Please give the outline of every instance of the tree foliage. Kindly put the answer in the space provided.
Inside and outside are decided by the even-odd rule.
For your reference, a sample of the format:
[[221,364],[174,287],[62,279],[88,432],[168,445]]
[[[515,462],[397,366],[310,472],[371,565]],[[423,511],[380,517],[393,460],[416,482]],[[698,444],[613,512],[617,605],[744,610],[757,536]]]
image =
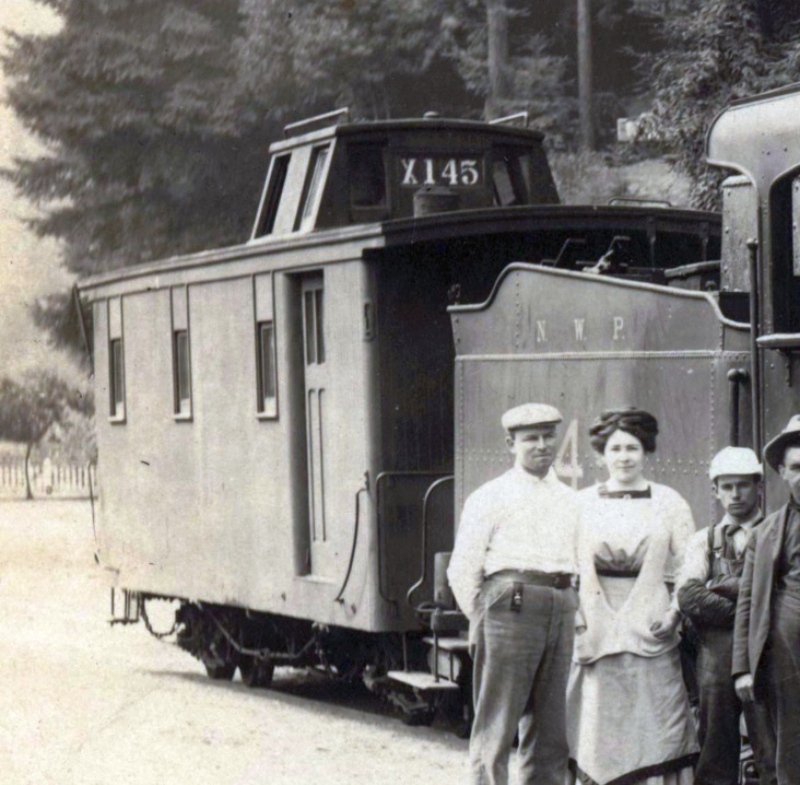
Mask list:
[[[89,274],[165,256],[244,241],[248,236],[267,164],[266,147],[285,123],[346,104],[354,119],[418,116],[430,108],[461,118],[526,110],[558,149],[574,148],[577,112],[575,3],[530,5],[519,0],[414,0],[393,4],[377,0],[39,0],[54,9],[64,21],[60,31],[51,36],[13,36],[3,64],[12,81],[8,99],[23,123],[48,145],[49,155],[18,160],[6,174],[27,198],[45,210],[33,223],[38,232],[64,240],[66,266],[77,274]],[[797,78],[797,8],[787,0],[593,0],[595,117],[609,145],[616,119],[638,94],[657,91],[649,126],[669,151],[678,150],[682,169],[698,180],[698,201],[708,200],[701,160],[703,134],[711,117],[730,99]],[[42,304],[37,316],[42,323],[66,322],[54,301]],[[645,58],[644,79],[637,82],[635,64]]]
[[37,372],[28,375],[20,382],[6,376],[0,379],[0,439],[24,445],[26,449],[25,459],[27,498],[32,499],[28,469],[31,451],[49,435],[56,435],[55,430],[76,424],[75,414],[85,419],[94,413],[93,396],[72,387],[54,374],[47,372]]
[[444,57],[441,32],[443,0],[409,0],[401,4],[388,4],[380,0],[343,0],[333,3],[322,0],[308,0],[301,4],[285,0],[242,0],[245,33],[239,50],[241,110],[284,122],[313,112],[348,106],[354,119],[379,119],[419,115],[429,109],[461,113],[470,101],[454,69]]
[[285,122],[347,104],[356,118],[407,116],[441,105],[454,113],[465,93],[452,66],[440,54],[438,4],[416,0],[388,7],[379,0],[292,3],[287,0],[39,0],[59,12],[64,25],[54,36],[14,35],[3,61],[6,73],[13,78],[8,100],[24,124],[49,146],[49,155],[19,160],[6,174],[29,200],[45,209],[44,216],[31,222],[38,233],[65,240],[66,266],[77,274],[91,274],[160,257],[244,241],[251,227],[267,165],[266,148]]
[[[50,147],[50,155],[18,161],[10,176],[26,197],[47,209],[44,217],[33,222],[37,232],[65,240],[67,268],[78,273],[92,273],[164,255],[240,240],[253,207],[243,212],[241,202],[255,203],[265,163],[262,150],[252,137],[256,129],[238,122],[235,103],[236,68],[235,49],[242,23],[235,0],[39,0],[53,7],[63,19],[61,31],[51,36],[14,36],[3,66],[13,81],[8,100],[25,125]],[[260,167],[253,165],[257,152],[261,152]]]
[[93,352],[93,313],[89,305],[80,299],[74,289],[67,292],[60,292],[42,297],[31,303],[30,308],[35,324],[45,332],[52,347],[62,350],[74,359],[77,365],[87,372],[91,370],[91,359]]
[[718,207],[720,174],[705,165],[705,135],[714,116],[734,100],[792,83],[800,78],[800,7],[788,2],[756,0],[673,0],[669,13],[663,20],[664,49],[656,56],[648,59],[646,74],[656,93],[653,109],[642,129],[645,135],[659,140],[663,149],[676,155],[676,168],[689,175],[693,185],[693,201],[696,206],[710,209]]
[[[571,93],[568,56],[557,53],[552,45],[552,30],[544,23],[542,12],[532,13],[524,4],[510,0],[448,0],[443,4],[442,33],[443,53],[454,63],[464,88],[482,103],[475,109],[488,119],[527,110],[537,127],[560,142],[566,137],[576,111],[575,97]],[[506,62],[493,62],[500,55]],[[503,37],[507,39],[501,43],[496,40]]]

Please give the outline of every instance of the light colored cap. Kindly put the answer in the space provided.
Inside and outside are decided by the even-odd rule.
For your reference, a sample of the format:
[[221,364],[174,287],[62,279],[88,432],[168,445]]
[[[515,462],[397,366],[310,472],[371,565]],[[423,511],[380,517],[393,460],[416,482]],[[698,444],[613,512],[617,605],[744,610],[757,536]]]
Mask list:
[[715,455],[710,464],[709,471],[709,476],[712,481],[723,475],[738,475],[742,476],[753,475],[763,476],[763,468],[755,452],[749,448],[729,446],[724,448]]
[[800,414],[796,414],[790,418],[789,422],[782,432],[770,441],[764,448],[764,457],[767,463],[777,472],[783,460],[786,447],[800,443]]
[[501,419],[502,427],[508,432],[521,428],[539,425],[560,423],[563,419],[561,413],[554,407],[546,404],[536,403],[527,403],[508,410],[503,415]]

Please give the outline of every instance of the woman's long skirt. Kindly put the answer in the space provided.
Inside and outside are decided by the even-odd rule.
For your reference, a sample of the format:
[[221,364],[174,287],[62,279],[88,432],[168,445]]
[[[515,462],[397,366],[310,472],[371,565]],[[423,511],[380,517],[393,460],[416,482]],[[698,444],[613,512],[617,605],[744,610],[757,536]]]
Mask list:
[[[693,785],[693,767],[697,760],[699,749],[677,648],[655,657],[645,657],[626,652],[608,656],[587,664],[572,663],[567,694],[567,715],[571,770],[578,781],[586,785]],[[612,607],[619,607],[629,592],[628,580],[602,579],[603,588]]]

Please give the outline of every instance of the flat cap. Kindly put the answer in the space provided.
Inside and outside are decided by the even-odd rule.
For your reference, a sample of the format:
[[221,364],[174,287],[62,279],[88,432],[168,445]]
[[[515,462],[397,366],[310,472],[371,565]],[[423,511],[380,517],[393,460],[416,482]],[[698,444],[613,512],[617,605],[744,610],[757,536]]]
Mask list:
[[562,421],[562,415],[555,407],[540,403],[527,403],[515,407],[505,412],[501,419],[502,427],[507,431],[544,424],[554,424]]
[[712,481],[723,475],[756,475],[763,476],[763,468],[754,451],[749,448],[729,446],[724,448],[715,455],[710,464],[709,471],[709,476]]

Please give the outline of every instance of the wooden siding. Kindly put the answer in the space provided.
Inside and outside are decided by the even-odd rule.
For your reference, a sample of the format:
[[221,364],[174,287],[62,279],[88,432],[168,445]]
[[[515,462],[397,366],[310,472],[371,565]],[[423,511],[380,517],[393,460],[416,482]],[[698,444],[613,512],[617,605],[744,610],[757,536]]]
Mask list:
[[[325,446],[328,471],[326,510],[331,558],[322,574],[303,576],[303,554],[296,551],[308,523],[303,504],[296,503],[308,491],[302,441],[296,434],[304,419],[295,394],[302,367],[291,360],[300,339],[292,311],[294,273],[276,273],[274,307],[281,407],[277,420],[257,417],[254,284],[250,276],[188,284],[193,402],[191,421],[174,417],[170,303],[168,287],[123,296],[127,406],[125,423],[99,422],[100,477],[105,483],[100,522],[103,563],[119,572],[118,585],[159,593],[237,605],[364,628],[374,628],[377,605],[369,587],[374,584],[372,527],[364,523],[372,514],[370,498],[361,498],[362,528],[345,604],[333,602],[344,578],[352,544],[356,493],[363,484],[373,453],[368,443],[371,386],[366,382],[364,368],[373,345],[363,339],[362,302],[369,297],[367,272],[362,262],[348,262],[325,268],[327,361],[331,370]],[[107,383],[107,327],[105,302],[98,300],[96,329],[98,393]]]

